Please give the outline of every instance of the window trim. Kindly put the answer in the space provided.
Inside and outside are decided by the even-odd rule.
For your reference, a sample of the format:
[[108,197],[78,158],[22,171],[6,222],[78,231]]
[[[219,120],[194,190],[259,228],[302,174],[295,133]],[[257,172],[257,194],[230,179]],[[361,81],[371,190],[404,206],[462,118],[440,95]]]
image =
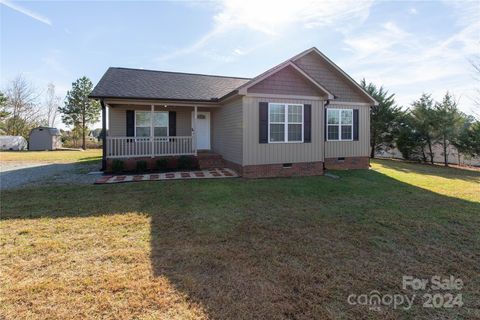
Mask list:
[[[325,122],[326,128],[325,133],[326,137],[326,141],[354,141],[353,138],[354,123],[353,118],[353,109],[341,108],[326,108],[327,112],[326,113],[326,117]],[[351,138],[349,139],[343,139],[342,137],[342,133],[341,129],[342,125],[341,118],[341,111],[351,111],[352,117],[352,123],[350,124],[351,128]],[[339,123],[337,124],[328,124],[328,112],[331,110],[335,110],[339,111]],[[334,126],[338,127],[339,137],[338,139],[329,139],[328,136],[328,127],[330,126]],[[343,126],[348,126],[348,124],[344,124]]]
[[[135,110],[134,129],[134,137],[137,138],[144,138],[151,137],[152,135],[152,120],[151,118],[150,126],[146,127],[147,126],[138,126],[138,127],[145,128],[149,128],[150,130],[150,135],[148,136],[137,136],[137,117],[137,113],[151,113],[151,111],[143,110]],[[166,113],[167,115],[167,127],[166,125],[167,131],[167,135],[165,136],[157,136],[153,135],[154,139],[156,137],[169,137],[169,112],[167,111],[155,111],[152,113]],[[162,127],[157,127],[160,128],[164,128]],[[153,129],[155,128],[154,126]]]
[[[294,143],[304,143],[304,126],[305,122],[304,115],[304,104],[296,103],[289,103],[269,102],[267,111],[268,115],[268,133],[267,142],[268,144],[289,143],[289,144]],[[284,113],[285,115],[284,122],[271,122],[270,117],[270,108],[272,104],[277,105],[284,105]],[[284,141],[271,141],[270,136],[270,124],[284,124]],[[302,118],[302,123],[294,122],[288,122],[288,106],[301,106]],[[288,141],[288,124],[301,124],[301,140],[295,141]]]

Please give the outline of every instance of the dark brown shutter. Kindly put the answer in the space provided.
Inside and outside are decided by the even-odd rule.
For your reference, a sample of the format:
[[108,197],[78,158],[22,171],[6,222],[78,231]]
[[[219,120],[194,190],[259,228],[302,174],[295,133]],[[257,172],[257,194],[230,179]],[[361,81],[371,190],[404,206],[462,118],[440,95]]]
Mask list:
[[169,117],[169,131],[168,135],[171,136],[176,136],[176,113],[175,111],[171,111],[168,113]]
[[127,110],[126,113],[126,135],[129,136],[134,136],[135,134],[135,114],[134,110]]
[[304,143],[310,143],[311,141],[311,105],[309,104],[305,104],[304,107]]
[[324,141],[327,141],[327,108],[325,108],[324,111]]
[[260,102],[259,105],[259,143],[268,143],[268,103],[266,102]]
[[358,141],[359,139],[359,111],[358,109],[354,109],[353,112],[353,139],[354,141]]

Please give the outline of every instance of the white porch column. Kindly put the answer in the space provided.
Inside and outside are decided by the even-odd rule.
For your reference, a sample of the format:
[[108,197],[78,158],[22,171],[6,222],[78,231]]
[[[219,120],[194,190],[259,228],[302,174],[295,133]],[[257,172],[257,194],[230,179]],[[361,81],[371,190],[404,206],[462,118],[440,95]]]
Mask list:
[[151,158],[154,158],[155,154],[154,147],[154,105],[151,105],[150,124],[150,134],[151,152]]
[[192,141],[194,149],[195,156],[197,156],[197,120],[197,106],[194,106],[194,112],[193,128],[193,141]]

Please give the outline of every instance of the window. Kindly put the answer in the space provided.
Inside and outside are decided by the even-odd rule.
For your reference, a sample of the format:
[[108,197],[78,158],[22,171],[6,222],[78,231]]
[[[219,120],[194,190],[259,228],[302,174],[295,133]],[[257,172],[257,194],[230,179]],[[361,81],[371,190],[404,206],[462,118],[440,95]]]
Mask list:
[[269,123],[269,143],[288,142],[303,142],[303,125],[304,127],[303,118],[303,105],[299,104],[289,104],[269,103],[268,117]]
[[[151,111],[136,111],[135,116],[135,136],[140,137],[149,137],[151,133],[150,131],[151,121]],[[168,112],[153,112],[153,120],[154,136],[168,136]]]
[[344,140],[351,141],[353,134],[353,109],[327,109],[327,140]]

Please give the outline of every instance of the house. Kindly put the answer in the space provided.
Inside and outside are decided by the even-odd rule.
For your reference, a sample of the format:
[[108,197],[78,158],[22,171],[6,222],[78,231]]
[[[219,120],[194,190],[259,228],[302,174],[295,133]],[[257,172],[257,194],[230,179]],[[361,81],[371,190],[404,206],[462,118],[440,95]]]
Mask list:
[[60,132],[57,128],[45,127],[38,127],[34,128],[30,131],[29,138],[29,142],[28,144],[29,150],[55,150],[62,147],[61,136]]
[[103,168],[109,171],[113,159],[123,159],[130,161],[168,156],[192,155],[197,157],[202,168],[225,166],[233,169],[245,177],[265,177],[303,175],[322,175],[325,168],[343,168],[348,169],[367,168],[369,164],[369,145],[370,107],[378,103],[350,77],[316,48],[311,48],[295,56],[252,79],[220,76],[121,68],[109,68],[89,96],[100,101],[102,106],[103,126],[107,133],[103,145]]

